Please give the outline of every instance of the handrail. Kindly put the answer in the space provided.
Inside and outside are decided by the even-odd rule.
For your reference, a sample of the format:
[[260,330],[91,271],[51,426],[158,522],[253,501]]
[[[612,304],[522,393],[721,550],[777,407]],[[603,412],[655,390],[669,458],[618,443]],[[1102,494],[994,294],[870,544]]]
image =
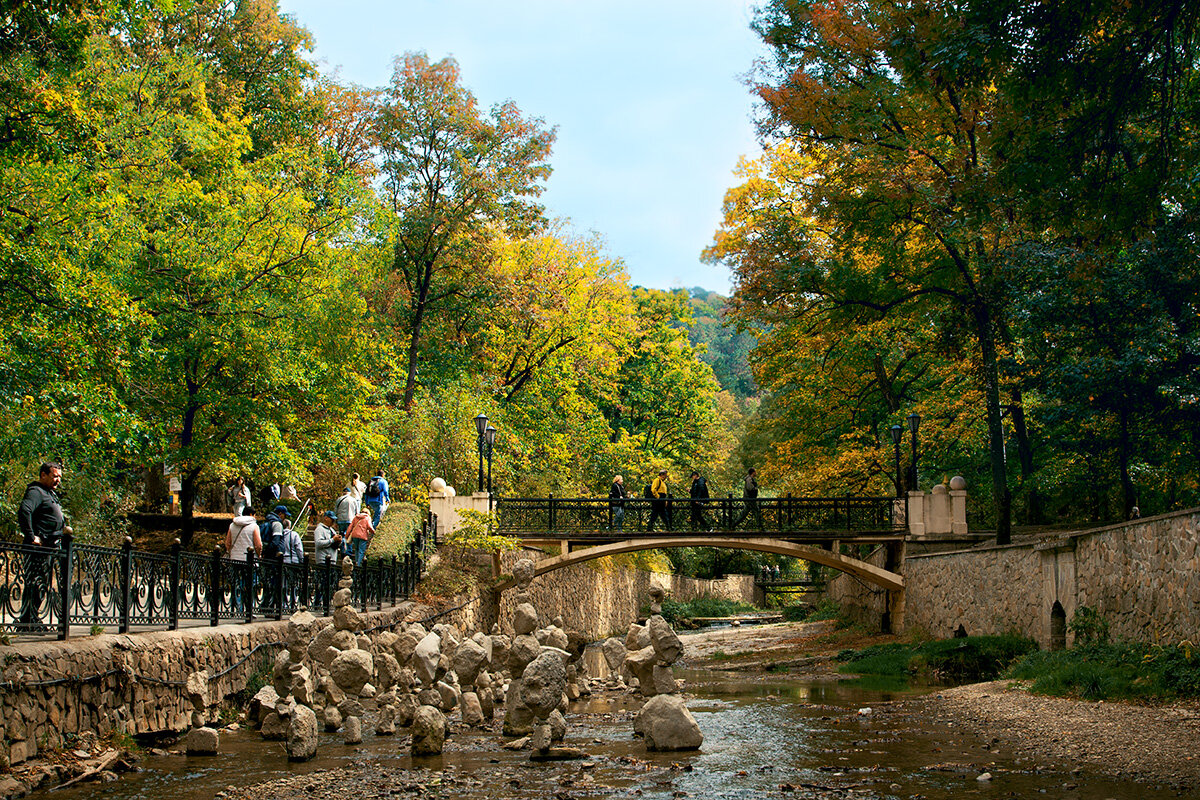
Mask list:
[[[232,620],[279,619],[303,607],[329,616],[332,596],[342,573],[340,565],[329,557],[319,564],[307,553],[303,564],[284,564],[282,556],[268,561],[256,558],[251,548],[243,561],[231,558],[217,547],[210,553],[184,552],[177,541],[168,555],[134,550],[128,537],[120,549],[77,543],[66,533],[57,549],[0,541],[0,633],[56,633],[60,640],[68,637],[71,626],[116,626],[122,634],[132,627],[178,629],[182,620],[207,620],[211,627]],[[410,597],[423,569],[427,553],[436,541],[437,517],[430,513],[403,555],[369,558],[354,573],[355,601],[364,609]]]

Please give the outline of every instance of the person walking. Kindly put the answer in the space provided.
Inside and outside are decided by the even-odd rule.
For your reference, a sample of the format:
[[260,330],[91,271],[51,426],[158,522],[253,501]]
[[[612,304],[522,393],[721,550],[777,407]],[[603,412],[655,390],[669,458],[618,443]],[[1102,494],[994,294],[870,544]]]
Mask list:
[[350,554],[354,560],[355,567],[361,567],[369,542],[375,531],[368,513],[364,511],[358,513],[351,522],[346,534],[350,544]]
[[625,502],[628,496],[624,486],[622,475],[614,475],[609,494],[610,514],[611,519],[610,528],[616,530],[622,530],[625,511]]
[[733,529],[737,529],[749,514],[753,514],[759,530],[763,531],[764,527],[758,500],[758,493],[759,489],[757,481],[755,468],[750,468],[744,481],[743,498],[743,510],[733,525]]
[[668,505],[669,486],[667,469],[659,470],[658,475],[651,484],[651,512],[647,527],[647,532],[652,532],[656,518],[662,522],[664,530],[670,531],[671,527]]
[[246,484],[242,476],[238,476],[235,480],[234,484],[229,488],[227,494],[228,506],[234,517],[242,516],[246,507],[252,506],[252,499],[249,487]]
[[689,491],[690,498],[691,526],[694,531],[710,531],[711,527],[705,517],[704,510],[710,495],[706,479],[694,470],[691,474],[691,485]]
[[296,565],[303,563],[305,553],[302,538],[293,526],[290,520],[284,519],[283,524],[284,530],[280,550],[285,564]]
[[54,462],[45,462],[40,466],[38,479],[28,485],[18,509],[18,524],[26,550],[23,554],[24,582],[21,612],[16,621],[20,630],[31,631],[47,630],[48,626],[41,622],[41,606],[51,584],[53,566],[52,551],[59,549],[65,527],[63,513],[57,491],[62,479],[62,466]]
[[342,545],[342,534],[336,530],[336,514],[331,511],[326,511],[314,530],[314,561],[319,566],[325,565],[326,561],[336,562],[340,554]]
[[350,555],[350,543],[346,534],[351,522],[361,509],[358,501],[354,496],[352,486],[348,485],[335,504],[335,511],[338,530],[342,537],[343,555]]
[[366,486],[364,493],[365,503],[371,514],[373,526],[377,528],[380,523],[382,515],[390,501],[389,487],[382,469],[379,469]]
[[366,485],[362,480],[359,473],[353,472],[350,477],[350,486],[355,497],[361,507],[363,502]]

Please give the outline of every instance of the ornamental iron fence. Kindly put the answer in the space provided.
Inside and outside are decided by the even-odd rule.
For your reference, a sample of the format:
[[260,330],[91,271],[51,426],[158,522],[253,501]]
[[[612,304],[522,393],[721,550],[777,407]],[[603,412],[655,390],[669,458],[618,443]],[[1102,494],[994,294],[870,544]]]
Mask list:
[[[329,556],[319,564],[308,554],[302,564],[285,564],[282,557],[260,560],[250,548],[240,559],[223,555],[219,546],[210,554],[184,552],[177,541],[168,555],[134,550],[128,538],[120,549],[74,543],[68,533],[57,548],[0,542],[0,633],[56,633],[59,639],[67,639],[72,626],[114,626],[123,634],[133,627],[179,629],[181,621],[207,621],[211,627],[229,621],[279,620],[302,608],[328,617],[341,572],[341,564]],[[437,517],[430,513],[403,555],[368,559],[353,571],[352,602],[364,611],[409,598],[419,579],[429,547],[436,547]]]
[[606,498],[498,498],[494,501],[498,530],[502,534],[576,539],[625,537],[631,534],[690,533],[717,533],[734,536],[782,535],[789,538],[826,537],[833,532],[897,534],[903,530],[904,522],[896,517],[896,500],[889,497],[854,497],[802,498],[789,495],[785,497],[752,499],[728,497],[699,500],[671,497],[660,499],[630,498],[616,505]]

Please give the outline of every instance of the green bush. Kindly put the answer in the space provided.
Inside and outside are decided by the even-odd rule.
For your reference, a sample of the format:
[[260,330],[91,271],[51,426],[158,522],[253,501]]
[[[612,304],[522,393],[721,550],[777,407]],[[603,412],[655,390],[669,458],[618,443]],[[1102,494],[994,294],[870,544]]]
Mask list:
[[[724,598],[705,595],[686,602],[680,602],[668,597],[662,601],[662,615],[667,622],[673,625],[684,623],[698,617],[722,617],[757,611],[754,606]],[[648,606],[643,608],[643,613],[648,613]]]
[[840,671],[850,673],[916,677],[928,683],[961,683],[993,679],[1003,673],[1017,658],[1036,650],[1036,644],[1031,640],[1015,636],[982,636],[930,641],[918,644],[893,643],[868,647],[858,651],[846,650],[839,652],[836,659],[845,663]]
[[1028,654],[1009,669],[1008,677],[1031,682],[1030,690],[1040,694],[1075,697],[1090,700],[1133,700],[1145,702],[1162,702],[1180,699],[1200,698],[1200,662],[1190,641],[1184,641],[1169,645],[1151,645],[1139,642],[1088,643],[1069,650]]
[[368,558],[383,557],[389,558],[393,555],[401,556],[407,549],[409,544],[424,523],[426,515],[423,509],[413,504],[396,502],[389,505],[383,515],[369,548]]

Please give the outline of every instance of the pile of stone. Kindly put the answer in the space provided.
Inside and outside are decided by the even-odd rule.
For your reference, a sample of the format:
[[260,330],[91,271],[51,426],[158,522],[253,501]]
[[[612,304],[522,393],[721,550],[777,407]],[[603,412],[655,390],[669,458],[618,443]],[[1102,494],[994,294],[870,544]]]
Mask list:
[[[631,624],[625,645],[627,651],[622,667],[631,677],[630,682],[644,696],[650,698],[635,718],[634,732],[643,736],[647,749],[653,751],[696,750],[702,745],[703,737],[698,725],[679,694],[679,685],[671,668],[683,654],[683,643],[661,614],[661,604],[666,592],[655,586],[650,589],[650,616],[645,626]],[[606,660],[609,655],[606,642]]]
[[189,673],[185,687],[185,693],[189,702],[192,706],[191,727],[187,734],[185,741],[186,753],[191,756],[201,756],[216,755],[219,750],[219,731],[207,725],[207,711],[209,704],[209,676],[206,669]]

